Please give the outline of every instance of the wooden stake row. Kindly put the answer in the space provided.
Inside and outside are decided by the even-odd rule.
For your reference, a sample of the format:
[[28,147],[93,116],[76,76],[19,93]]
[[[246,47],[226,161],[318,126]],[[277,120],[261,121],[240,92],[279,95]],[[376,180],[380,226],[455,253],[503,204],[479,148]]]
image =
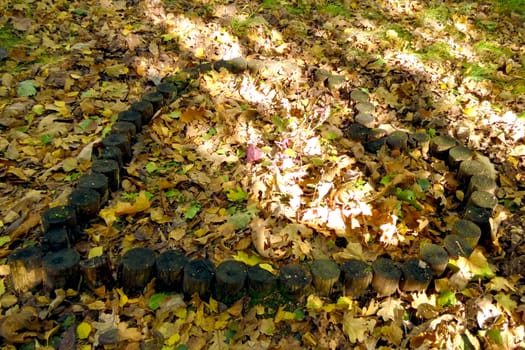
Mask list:
[[[376,152],[385,146],[394,151],[404,151],[409,147],[419,147],[424,155],[429,150],[434,157],[446,160],[451,169],[457,169],[457,178],[467,184],[463,218],[457,221],[451,233],[444,238],[442,245],[428,244],[421,247],[419,257],[398,263],[384,256],[371,263],[357,260],[349,260],[340,265],[331,260],[316,260],[306,264],[293,264],[282,267],[277,275],[258,265],[248,267],[240,262],[231,260],[220,263],[217,267],[208,259],[189,260],[182,252],[167,251],[157,256],[150,248],[135,248],[126,252],[118,262],[113,264],[106,255],[83,260],[72,247],[82,238],[83,229],[108,201],[109,193],[119,190],[124,167],[132,158],[131,146],[137,135],[159,109],[166,105],[188,85],[188,78],[210,69],[227,69],[236,74],[259,67],[256,63],[239,58],[183,71],[178,78],[168,78],[153,91],[144,95],[142,100],[132,104],[130,109],[120,114],[110,133],[96,150],[91,172],[82,176],[67,205],[47,209],[42,215],[43,238],[40,246],[19,249],[10,255],[9,260],[13,287],[18,293],[43,286],[50,291],[59,288],[78,288],[82,283],[90,288],[121,286],[130,294],[141,293],[152,278],[156,278],[156,289],[182,292],[188,296],[197,294],[204,298],[211,295],[226,304],[230,304],[246,295],[259,298],[277,290],[291,299],[298,300],[307,293],[315,292],[322,296],[331,297],[342,293],[357,298],[368,292],[371,286],[381,296],[388,296],[399,290],[407,292],[426,290],[434,277],[444,273],[450,257],[469,256],[481,238],[490,237],[490,218],[497,201],[495,194],[497,185],[487,164],[475,158],[474,152],[461,145],[454,138],[445,135],[431,138],[424,133],[409,134],[399,131],[388,134],[384,131],[372,128],[374,108],[365,92],[358,90],[351,93],[359,118],[344,131],[346,136],[363,143],[367,151]],[[113,271],[117,271],[115,281]]]

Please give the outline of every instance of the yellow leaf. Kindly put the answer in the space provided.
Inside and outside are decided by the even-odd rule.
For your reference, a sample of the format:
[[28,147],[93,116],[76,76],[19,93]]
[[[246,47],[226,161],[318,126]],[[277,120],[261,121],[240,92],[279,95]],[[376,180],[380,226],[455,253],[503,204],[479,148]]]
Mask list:
[[505,311],[509,314],[513,314],[512,313],[517,307],[517,303],[515,300],[511,299],[509,295],[504,293],[498,293],[498,294],[494,296],[494,297],[498,304],[502,306]]
[[266,270],[275,275],[276,273],[275,269],[270,264],[266,263],[262,263],[259,265],[262,269]]
[[91,325],[85,322],[81,322],[77,327],[77,335],[79,339],[84,339],[88,338],[89,334],[90,334],[92,329]]
[[177,333],[175,333],[166,340],[165,343],[168,346],[172,346],[176,344],[180,341],[181,338],[179,334]]
[[232,256],[234,260],[242,262],[249,266],[253,266],[259,263],[261,259],[259,256],[255,255],[248,255],[246,252],[242,251],[238,251],[236,255]]
[[202,48],[197,48],[195,53],[195,57],[198,58],[203,58],[205,56],[204,53],[204,49]]
[[214,298],[210,297],[209,304],[210,311],[216,313],[218,312],[218,303]]
[[88,259],[94,258],[95,257],[102,256],[103,254],[103,248],[102,246],[99,246],[91,248],[88,254]]
[[275,317],[274,322],[277,323],[284,320],[294,320],[295,318],[295,314],[292,312],[285,311],[283,306],[280,306]]
[[125,294],[121,288],[116,288],[117,292],[119,295],[119,306],[121,307],[125,306],[129,299],[127,295]]
[[96,301],[87,305],[90,310],[104,310],[106,307],[105,303],[103,301],[99,300]]
[[309,295],[307,299],[306,308],[310,310],[317,310],[322,308],[323,306],[323,301],[317,296],[312,294],[310,295]]

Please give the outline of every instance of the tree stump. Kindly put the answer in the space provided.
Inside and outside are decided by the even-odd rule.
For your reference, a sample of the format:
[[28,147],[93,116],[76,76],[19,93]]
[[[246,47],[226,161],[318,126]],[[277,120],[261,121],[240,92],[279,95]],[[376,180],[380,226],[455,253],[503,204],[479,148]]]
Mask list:
[[143,101],[139,101],[132,103],[131,108],[132,109],[139,112],[140,113],[142,117],[141,122],[142,125],[147,125],[153,116],[154,114],[154,109],[153,104],[148,101],[142,100]]
[[448,264],[449,259],[449,255],[445,249],[439,245],[433,244],[426,244],[420,247],[420,255],[422,260],[429,264],[435,276],[440,276],[445,270]]
[[127,121],[118,121],[114,123],[113,123],[111,127],[111,133],[114,134],[122,134],[126,136],[130,144],[133,141],[136,136],[137,132],[136,125],[131,122]]
[[344,285],[344,294],[357,298],[365,294],[373,278],[372,267],[368,263],[355,259],[351,259],[344,262],[342,266]]
[[450,256],[456,260],[459,256],[468,258],[473,252],[473,248],[470,244],[465,237],[455,234],[450,234],[445,237],[444,242],[445,248],[448,252]]
[[156,259],[154,251],[148,248],[134,248],[129,250],[124,254],[120,263],[119,272],[119,280],[125,291],[131,295],[135,295],[140,294],[151,279],[153,277]]
[[140,133],[142,128],[142,114],[139,112],[132,109],[128,110],[126,110],[119,113],[118,115],[117,122],[128,122],[134,125],[136,133]]
[[70,242],[74,242],[78,239],[79,230],[77,224],[77,219],[76,212],[74,207],[69,205],[59,206],[47,209],[42,213],[41,218],[43,230],[46,232],[50,230],[62,228],[66,228],[69,235]]
[[70,239],[68,230],[64,227],[56,227],[51,229],[50,229],[45,232],[42,238],[41,244],[43,252],[51,252],[56,251],[67,248],[70,248]]
[[417,132],[415,133],[410,135],[408,139],[408,145],[412,148],[420,148],[422,157],[426,157],[428,155],[430,144],[430,138],[428,134],[424,132]]
[[196,293],[203,300],[209,299],[215,278],[215,268],[213,264],[210,260],[201,258],[190,261],[184,268],[183,283],[183,291],[186,297],[189,298]]
[[109,197],[109,187],[108,178],[104,175],[100,173],[92,173],[88,174],[82,175],[79,179],[77,184],[78,188],[92,189],[98,192],[100,196],[100,205],[103,206],[108,201]]
[[469,198],[474,192],[479,191],[487,192],[492,194],[496,194],[495,193],[498,187],[495,180],[488,176],[480,175],[475,175],[470,178],[468,188],[466,194],[466,198]]
[[474,222],[481,230],[481,235],[480,239],[484,244],[488,244],[492,241],[491,232],[491,227],[490,220],[492,216],[492,209],[488,209],[480,207],[474,206],[468,206],[465,210],[463,214],[463,219]]
[[372,284],[377,293],[381,296],[389,296],[396,292],[399,285],[399,281],[402,275],[402,271],[394,261],[388,258],[377,258],[372,264],[373,275]]
[[166,104],[167,104],[175,97],[177,93],[177,89],[176,85],[170,82],[162,82],[164,83],[160,83],[157,87],[157,91],[161,93],[163,96],[165,103]]
[[467,147],[463,146],[464,145],[460,145],[454,147],[449,150],[448,155],[448,164],[451,168],[456,169],[458,168],[461,162],[472,159],[474,155],[474,152]]
[[114,280],[110,261],[108,255],[103,255],[80,261],[79,266],[84,278],[84,282],[92,291],[104,285],[108,290],[114,286]]
[[102,174],[106,176],[108,180],[109,188],[113,191],[117,191],[120,187],[121,180],[120,173],[119,163],[117,161],[108,159],[97,159],[92,164],[92,170],[94,173],[98,173]]
[[481,236],[481,230],[479,226],[474,223],[474,222],[462,219],[458,219],[455,223],[452,230],[452,233],[462,236],[467,240],[472,247],[475,247],[478,243]]
[[100,209],[100,196],[98,192],[92,189],[88,188],[78,188],[73,190],[69,197],[69,205],[75,208],[76,213],[79,223],[87,224],[89,220],[97,216]]
[[335,285],[339,280],[341,271],[338,265],[334,261],[327,259],[320,259],[313,261],[310,265],[310,269],[311,271],[313,284],[317,293],[321,296],[329,297],[329,296],[333,295]]
[[345,77],[341,75],[331,75],[325,80],[325,85],[329,90],[334,91],[338,90],[343,86],[346,81]]
[[103,147],[118,147],[121,151],[124,162],[129,162],[132,158],[132,154],[130,141],[127,134],[112,133],[114,134],[107,135],[102,141]]
[[353,90],[352,92],[351,90],[350,96],[351,100],[356,103],[364,103],[369,102],[370,98],[370,96],[365,92],[361,90]]
[[143,96],[142,100],[149,102],[153,105],[154,112],[158,111],[163,106],[164,102],[164,99],[163,94],[157,91],[153,91],[148,93]]
[[456,139],[450,136],[446,135],[442,135],[434,137],[430,141],[430,150],[431,154],[437,158],[441,159],[445,159],[448,152],[451,148],[455,147],[457,143]]
[[269,271],[264,269],[260,265],[256,265],[251,267],[247,270],[247,280],[248,292],[250,296],[256,299],[260,299],[266,296],[274,291],[277,283],[277,277]]
[[387,136],[386,141],[387,144],[390,149],[404,151],[407,147],[408,137],[407,133],[406,133],[402,131],[395,131],[391,133],[391,134]]
[[43,259],[44,278],[43,279],[45,288],[50,291],[54,291],[56,289],[67,289],[69,288],[77,290],[80,282],[79,266],[80,256],[79,254],[75,249],[67,248],[59,251],[46,254]]
[[280,270],[279,279],[279,284],[283,295],[292,299],[297,300],[301,298],[307,291],[307,287],[312,283],[312,279],[311,275],[302,265],[294,264],[289,265],[285,266]]
[[364,148],[367,152],[372,153],[377,153],[382,147],[386,145],[386,143],[387,137],[383,137],[378,139],[377,139],[370,141],[369,141],[364,144]]
[[371,114],[367,113],[358,113],[358,115],[354,118],[355,122],[364,126],[368,128],[373,128],[375,121],[374,117]]
[[363,113],[369,113],[371,114],[375,112],[375,107],[372,103],[368,102],[360,102],[355,105],[355,108],[358,112]]
[[401,268],[403,276],[400,285],[400,289],[406,292],[419,291],[423,291],[427,289],[432,279],[432,271],[429,265],[425,261],[418,259],[410,259],[402,263]]
[[466,208],[475,207],[485,209],[490,212],[491,216],[498,202],[497,198],[492,193],[483,191],[476,191],[471,194],[467,202]]
[[112,146],[113,147],[106,147],[98,148],[98,153],[95,159],[94,160],[100,159],[107,160],[112,160],[117,162],[119,168],[123,168],[124,162],[122,152],[120,148]]
[[157,278],[159,289],[169,291],[182,291],[182,285],[183,271],[185,266],[188,262],[188,258],[180,252],[173,250],[167,250],[158,256],[156,263]]
[[481,175],[491,177],[492,171],[486,164],[476,159],[469,159],[471,160],[466,160],[460,163],[457,176],[460,181],[467,184],[473,176],[477,175]]
[[351,123],[343,132],[345,137],[359,142],[363,143],[367,141],[370,134],[371,129],[365,126],[358,123]]
[[215,280],[215,296],[217,300],[229,306],[244,296],[247,273],[247,268],[245,264],[241,262],[233,260],[226,260],[217,266]]
[[34,289],[42,283],[43,276],[42,261],[42,252],[40,248],[36,246],[31,247],[16,249],[7,259],[10,270],[10,277],[14,290],[19,293]]

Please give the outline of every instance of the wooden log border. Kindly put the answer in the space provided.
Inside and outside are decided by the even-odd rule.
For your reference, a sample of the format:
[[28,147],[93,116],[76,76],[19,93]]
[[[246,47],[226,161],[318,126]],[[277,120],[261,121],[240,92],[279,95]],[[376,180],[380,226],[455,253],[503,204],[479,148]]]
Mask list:
[[[475,159],[475,153],[450,136],[441,135],[430,138],[422,132],[407,134],[397,131],[390,134],[371,127],[370,118],[364,118],[363,113],[369,115],[374,109],[366,92],[354,90],[349,95],[356,111],[356,118],[344,131],[344,136],[361,142],[367,152],[376,152],[386,146],[392,151],[402,151],[408,148],[420,148],[423,155],[429,151],[433,156],[446,162],[450,169],[457,169],[457,178],[468,188],[462,217],[452,231],[444,240],[444,247],[432,244],[422,246],[419,258],[411,258],[404,262],[394,261],[387,257],[380,257],[375,262],[346,261],[339,265],[331,260],[286,265],[274,276],[258,265],[249,268],[240,262],[224,261],[216,266],[207,259],[188,259],[183,252],[167,251],[159,255],[147,248],[132,249],[119,259],[121,263],[116,269],[117,281],[113,280],[114,272],[107,256],[81,260],[77,252],[71,248],[81,235],[87,219],[93,218],[107,201],[109,191],[119,191],[124,166],[132,160],[131,147],[137,135],[163,107],[188,90],[190,79],[197,79],[202,72],[225,69],[234,74],[257,71],[265,67],[261,61],[236,58],[198,65],[165,78],[154,91],[147,92],[140,101],[134,102],[128,110],[120,113],[112,132],[101,141],[101,148],[96,149],[90,175],[86,173],[71,195],[68,205],[46,209],[42,214],[42,226],[44,233],[41,245],[17,249],[7,258],[11,271],[11,288],[18,293],[45,288],[49,293],[58,288],[79,287],[79,272],[84,275],[82,286],[92,289],[105,285],[108,289],[119,285],[130,293],[140,294],[153,277],[158,279],[156,288],[166,291],[189,293],[196,293],[203,298],[214,296],[228,305],[247,295],[258,299],[276,291],[296,301],[319,288],[318,295],[329,297],[348,295],[355,298],[371,291],[370,284],[378,296],[390,295],[398,291],[421,291],[428,287],[432,279],[443,274],[450,258],[468,257],[478,243],[490,242],[490,221],[496,201],[494,194],[497,187],[490,165]],[[341,75],[319,74],[318,79],[337,82],[326,87],[338,89],[342,86]],[[164,261],[166,253],[173,255],[173,262]],[[146,255],[141,259],[139,249],[148,250]],[[160,268],[152,266],[154,256]],[[168,280],[171,275],[175,280]]]

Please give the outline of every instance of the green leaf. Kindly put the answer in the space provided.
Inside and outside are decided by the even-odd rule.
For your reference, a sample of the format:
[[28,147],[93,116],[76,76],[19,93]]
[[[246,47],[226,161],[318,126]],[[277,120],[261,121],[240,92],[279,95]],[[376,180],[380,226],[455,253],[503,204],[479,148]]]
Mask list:
[[186,219],[191,219],[193,218],[200,212],[201,208],[201,204],[198,202],[192,202],[191,206],[187,209],[184,215]]
[[302,321],[305,317],[305,312],[301,309],[297,309],[294,311],[295,319],[298,321]]
[[390,175],[385,175],[380,181],[381,184],[385,186],[387,186],[392,180],[396,175],[397,174],[388,174]]
[[487,337],[491,340],[498,345],[502,346],[503,345],[503,341],[501,333],[499,329],[495,327],[490,329],[487,332]]
[[157,171],[158,169],[157,165],[153,162],[148,162],[145,168],[145,170],[150,174],[151,174]]
[[20,97],[27,97],[36,95],[37,91],[34,84],[34,80],[27,80],[20,82],[17,87],[17,96]]
[[148,302],[147,306],[152,310],[154,311],[160,307],[160,303],[166,298],[166,294],[162,293],[157,293],[159,294],[153,294],[148,301]]
[[244,212],[238,212],[234,214],[228,219],[228,223],[232,224],[236,229],[241,229],[246,228],[251,221],[253,217],[250,213]]
[[41,143],[42,145],[46,145],[52,142],[53,140],[53,136],[46,134],[41,136]]
[[174,111],[170,113],[169,112],[168,117],[169,117],[173,119],[179,119],[181,114],[181,112],[179,111]]
[[427,179],[418,179],[417,182],[419,186],[420,186],[423,191],[428,191],[430,188],[430,181]]
[[226,195],[228,200],[232,202],[239,202],[243,201],[247,199],[249,195],[248,192],[244,191],[240,186],[236,186],[238,187],[234,189],[228,189]]
[[216,129],[212,127],[212,129],[211,127],[203,138],[206,140],[208,140],[212,138],[213,136],[217,134],[217,130]]
[[86,119],[85,119],[79,123],[79,127],[83,130],[84,130],[90,125],[91,121],[92,120]]
[[8,236],[0,236],[0,247],[1,247],[10,242],[11,240],[12,239]]
[[411,190],[408,189],[404,190],[403,190],[398,187],[397,189],[396,187],[396,194],[397,198],[401,200],[409,203],[413,203],[416,199],[416,197],[415,193]]
[[437,302],[439,306],[444,307],[456,305],[457,301],[455,294],[452,291],[448,290],[443,292],[442,292],[438,298]]

